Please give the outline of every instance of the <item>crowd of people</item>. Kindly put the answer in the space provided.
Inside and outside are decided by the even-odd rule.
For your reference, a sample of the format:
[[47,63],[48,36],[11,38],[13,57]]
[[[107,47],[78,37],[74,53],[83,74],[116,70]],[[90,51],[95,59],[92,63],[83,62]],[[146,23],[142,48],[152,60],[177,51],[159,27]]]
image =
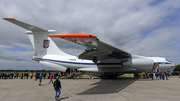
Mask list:
[[[59,77],[60,77],[65,75],[66,74],[62,72],[60,73],[56,72],[52,73],[49,72],[49,73],[42,72],[41,74],[41,72],[37,73],[39,72],[33,73],[34,72],[30,73],[27,72],[23,73],[11,73],[13,72],[9,73],[8,72],[6,73],[0,72],[0,79],[28,79],[30,76],[30,79],[34,79],[32,78],[35,77],[35,81],[37,81],[38,78],[39,80],[39,86],[41,86],[41,84],[42,78],[46,79],[50,79],[49,85],[51,83],[52,83],[55,91],[55,99],[58,100],[59,100],[59,95],[60,97],[61,91],[59,90],[63,89],[61,87],[61,82],[60,84]],[[53,84],[53,80],[51,79],[55,79],[54,83]]]
[[154,65],[151,72],[152,73],[142,72],[142,78],[151,78],[152,80],[156,79],[157,80],[169,80],[169,72],[165,71],[161,71],[158,64],[156,63],[154,63]]
[[7,72],[0,72],[0,79],[19,79],[17,78],[22,79],[26,79],[31,78],[31,80],[34,76],[36,81],[38,79],[40,78],[39,75],[42,75],[42,78],[46,79],[44,78],[50,79],[50,76],[53,75],[53,79],[56,79],[57,76],[62,77],[63,76],[70,75],[74,75],[75,76],[74,72],[78,72],[77,71],[76,69],[71,69],[69,68],[65,71],[67,72],[48,72],[50,73],[42,72],[25,72],[19,73],[21,72],[14,72],[16,73],[12,72],[11,73]]
[[35,81],[38,79],[42,77],[42,78],[46,79],[50,79],[50,76],[53,75],[53,77],[55,80],[58,75],[60,77],[65,75],[66,74],[62,72],[60,73],[56,72],[52,73],[48,72],[50,73],[43,72],[39,72],[33,73],[34,72],[28,73],[30,72],[17,73],[19,72],[15,73],[10,72],[12,73],[5,72],[7,73],[1,72],[0,73],[0,79],[29,79],[27,78],[33,79],[33,77],[35,77]]
[[158,72],[153,72],[149,73],[145,72],[142,73],[142,78],[151,78],[152,80],[156,79],[157,80],[169,80],[169,73],[166,71],[160,71]]

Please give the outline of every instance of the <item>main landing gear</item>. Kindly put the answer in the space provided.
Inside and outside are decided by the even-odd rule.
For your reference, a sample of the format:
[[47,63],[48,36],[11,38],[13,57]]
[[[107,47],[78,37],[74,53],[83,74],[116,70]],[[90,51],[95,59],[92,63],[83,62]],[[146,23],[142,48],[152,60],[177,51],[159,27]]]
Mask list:
[[137,78],[141,77],[140,76],[139,73],[134,73],[134,77]]
[[111,76],[105,75],[100,76],[101,79],[117,79],[117,75],[109,75]]

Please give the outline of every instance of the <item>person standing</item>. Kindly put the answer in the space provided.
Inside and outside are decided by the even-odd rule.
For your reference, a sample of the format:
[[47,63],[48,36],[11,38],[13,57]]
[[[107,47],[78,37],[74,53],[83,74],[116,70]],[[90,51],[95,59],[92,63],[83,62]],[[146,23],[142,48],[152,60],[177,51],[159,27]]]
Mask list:
[[52,81],[52,84],[53,82],[52,78],[53,80],[53,74],[50,75],[50,80],[49,85]]
[[4,79],[8,78],[7,77],[7,74],[5,72],[4,74]]
[[165,74],[163,70],[162,72],[162,78],[164,81],[164,79]]
[[16,72],[14,75],[14,80],[16,77]]
[[72,74],[72,79],[75,80],[75,73]]
[[11,71],[11,73],[10,77],[11,75],[10,79],[13,79],[14,75]]
[[55,90],[55,99],[58,100],[59,100],[59,97],[61,93],[60,90],[62,89],[61,86],[61,82],[59,81],[59,77],[57,75],[56,80],[55,82],[54,80],[53,86]]
[[36,72],[35,75],[35,81],[37,81],[38,72]]
[[24,73],[22,73],[22,78],[20,79],[23,79],[24,75]]
[[162,76],[161,72],[160,70],[159,75],[160,81],[162,77]]
[[42,77],[43,77],[42,73],[39,73],[39,87],[41,85]]
[[26,77],[26,71],[24,74],[24,80]]
[[25,72],[24,75],[24,79],[26,79],[27,74]]
[[29,76],[29,73],[27,73],[27,80]]
[[1,74],[2,79],[4,79],[4,73]]
[[6,75],[6,79],[8,79],[9,75],[7,71]]
[[55,80],[56,78],[56,73],[54,71],[54,76],[53,76]]
[[166,79],[167,80],[169,80],[169,76],[167,71],[165,71]]
[[18,79],[19,73],[16,74],[16,79]]
[[23,79],[23,73],[20,75],[21,79]]
[[0,72],[0,78],[1,80],[1,75],[2,75]]
[[58,75],[58,71],[56,74],[56,78]]
[[179,71],[177,71],[177,74],[180,78],[180,74]]
[[50,79],[50,75],[52,74],[48,73],[48,79]]
[[91,74],[89,80],[93,80],[93,76]]
[[150,74],[153,81],[153,72],[150,73],[152,74]]
[[46,71],[43,75],[44,79],[46,78]]
[[155,73],[156,79],[160,80],[159,79],[158,76],[159,76],[158,72]]
[[33,77],[33,71],[31,74],[31,80]]

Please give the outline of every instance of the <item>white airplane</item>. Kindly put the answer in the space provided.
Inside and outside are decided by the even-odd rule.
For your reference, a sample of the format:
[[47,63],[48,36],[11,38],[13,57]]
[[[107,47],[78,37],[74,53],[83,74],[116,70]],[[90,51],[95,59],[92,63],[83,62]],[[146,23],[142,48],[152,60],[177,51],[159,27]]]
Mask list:
[[[116,77],[125,73],[134,73],[135,76],[138,76],[138,73],[143,72],[150,72],[153,70],[154,66],[155,65],[159,67],[161,71],[171,71],[175,68],[175,64],[164,58],[160,57],[147,57],[135,55],[129,53],[117,48],[110,45],[99,40],[96,36],[87,34],[71,33],[59,34],[47,35],[50,33],[54,33],[57,31],[53,30],[47,30],[25,23],[17,20],[13,18],[3,18],[3,19],[15,24],[28,30],[31,30],[24,32],[28,35],[33,47],[35,51],[34,55],[31,59],[40,63],[44,65],[55,69],[60,71],[65,72],[67,68],[69,68],[76,69],[82,71],[87,74],[91,74],[95,76],[99,76],[103,78],[111,77],[116,78]],[[50,37],[61,38],[84,46],[88,48],[82,53],[78,56],[74,56],[67,54],[60,50]]]

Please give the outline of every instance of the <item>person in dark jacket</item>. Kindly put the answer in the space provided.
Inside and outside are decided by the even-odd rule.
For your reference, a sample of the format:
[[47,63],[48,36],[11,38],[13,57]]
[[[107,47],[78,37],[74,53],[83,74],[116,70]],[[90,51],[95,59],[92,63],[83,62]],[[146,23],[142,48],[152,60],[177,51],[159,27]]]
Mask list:
[[1,74],[2,79],[4,79],[4,73]]
[[61,86],[61,82],[59,81],[59,77],[57,75],[56,80],[55,82],[54,80],[53,86],[55,90],[55,99],[58,100],[59,100],[59,97],[61,93],[60,90],[62,89]]
[[150,73],[152,74],[150,74],[153,81],[153,72]]

